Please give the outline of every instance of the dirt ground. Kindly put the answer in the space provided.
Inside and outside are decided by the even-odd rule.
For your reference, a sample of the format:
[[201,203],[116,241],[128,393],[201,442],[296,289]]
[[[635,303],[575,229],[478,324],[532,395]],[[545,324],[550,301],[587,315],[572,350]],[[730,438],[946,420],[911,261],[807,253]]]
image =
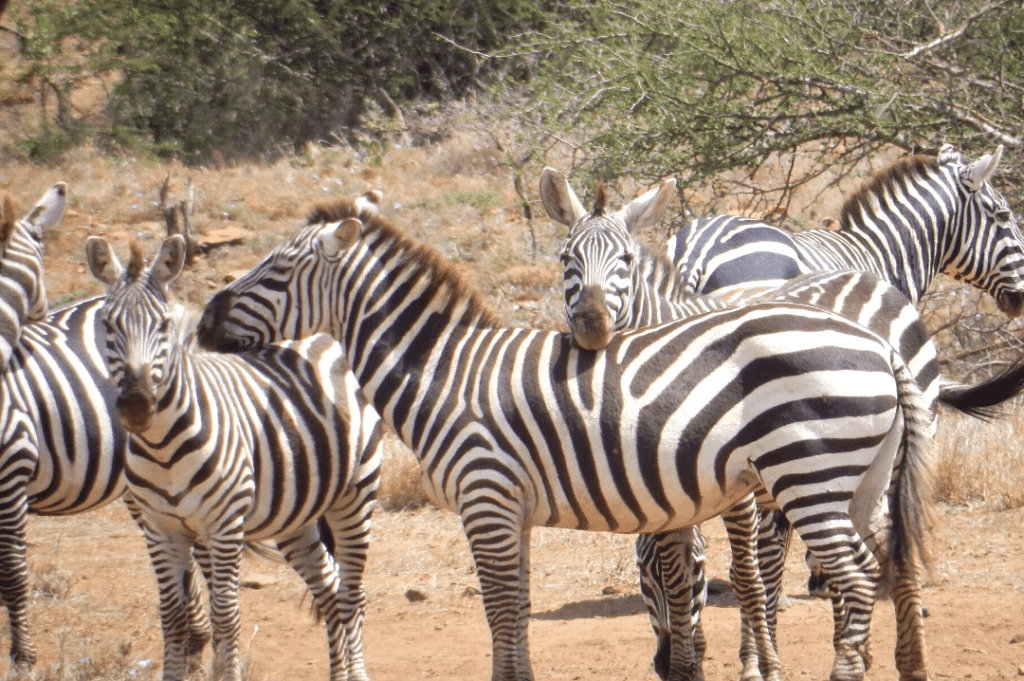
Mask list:
[[[490,672],[490,643],[468,547],[456,516],[429,506],[415,511],[377,513],[366,578],[369,606],[365,630],[367,670],[375,681],[404,681],[421,678],[486,679]],[[139,533],[119,502],[86,516],[31,519],[30,563],[39,585],[30,616],[40,652],[39,669],[119,663],[136,672],[131,677],[148,678],[161,663],[161,639],[156,607],[155,581]],[[631,537],[541,528],[533,532],[533,615],[530,627],[533,668],[538,679],[656,679],[652,666],[653,640],[635,578]],[[1006,680],[1024,678],[1024,510],[989,512],[946,507],[933,543],[937,562],[924,594],[932,679]],[[323,679],[328,674],[324,628],[311,619],[304,587],[289,567],[247,557],[242,570],[242,639],[249,679]],[[831,614],[826,602],[803,597],[802,546],[795,544],[785,585],[793,603],[780,616],[780,645],[785,679],[825,679],[831,664]],[[727,572],[727,542],[720,522],[708,523],[710,575],[716,590],[704,617],[709,646],[705,670],[708,679],[736,679],[739,611],[730,593],[721,591]],[[877,606],[872,631],[875,665],[869,675],[876,681],[897,679],[891,655],[894,643],[892,610],[887,602]],[[10,638],[4,631],[0,643],[6,650]]]

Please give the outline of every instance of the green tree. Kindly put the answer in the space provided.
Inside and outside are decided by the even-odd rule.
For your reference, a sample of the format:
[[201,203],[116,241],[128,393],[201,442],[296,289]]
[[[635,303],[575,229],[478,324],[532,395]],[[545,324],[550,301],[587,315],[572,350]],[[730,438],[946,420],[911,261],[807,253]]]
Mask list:
[[[606,3],[569,0],[561,21],[549,23],[546,31],[525,35],[513,53],[535,55],[539,69],[523,119],[530,125],[530,143],[539,152],[567,142],[589,178],[612,179],[626,175],[645,182],[675,174],[683,191],[703,187],[715,195],[749,194],[751,211],[778,217],[788,216],[794,191],[827,169],[838,181],[853,172],[860,161],[890,147],[934,153],[944,141],[953,143],[968,156],[989,153],[998,144],[1005,144],[1003,190],[1020,188],[1024,87],[1024,12],[1020,3],[946,0],[893,3],[881,1],[640,0]],[[764,165],[779,165],[787,175],[783,187],[759,188],[749,175]]]

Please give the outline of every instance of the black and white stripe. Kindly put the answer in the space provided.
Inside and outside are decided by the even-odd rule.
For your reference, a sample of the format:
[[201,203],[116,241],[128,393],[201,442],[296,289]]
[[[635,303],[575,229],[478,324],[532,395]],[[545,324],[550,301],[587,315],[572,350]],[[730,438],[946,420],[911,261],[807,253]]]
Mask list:
[[[925,326],[910,301],[874,274],[863,272],[824,272],[798,276],[775,289],[776,282],[731,287],[728,296],[696,297],[689,295],[678,271],[663,256],[645,247],[635,235],[639,229],[660,219],[675,184],[671,179],[614,213],[604,210],[605,198],[600,184],[595,192],[595,210],[587,213],[563,176],[548,167],[541,176],[541,196],[549,217],[571,228],[561,256],[565,269],[565,305],[568,324],[577,342],[588,347],[604,347],[614,333],[696,315],[734,303],[770,299],[811,304],[834,311],[887,339],[907,361],[930,405],[940,397],[936,352]],[[763,523],[759,549],[760,566],[767,592],[769,626],[774,639],[775,617],[788,536],[770,521],[782,519],[772,512]],[[908,594],[905,606],[897,610],[904,619],[897,624],[902,636],[896,658],[904,660],[901,670],[924,669],[924,639],[920,619],[919,594]],[[977,402],[978,392],[986,393],[985,385],[965,392],[960,388],[948,388],[940,394],[943,402],[959,410],[976,411],[992,406],[992,397]],[[745,675],[757,674],[757,660],[745,635],[741,653]],[[657,550],[645,547],[645,559],[658,560]],[[644,594],[659,592],[659,584],[645,585]],[[647,599],[653,620],[658,599]],[[749,580],[735,588],[753,588]],[[670,623],[664,621],[654,628],[668,628]]]
[[989,292],[1003,312],[1013,318],[1024,312],[1024,241],[1008,201],[990,184],[1002,156],[1002,147],[968,165],[951,145],[943,145],[937,157],[911,156],[898,161],[875,175],[845,202],[840,213],[838,230],[813,229],[794,233],[748,218],[725,216],[697,219],[678,231],[667,243],[668,255],[683,275],[687,289],[694,294],[704,294],[756,282],[779,284],[805,272],[850,269],[875,272],[915,304],[940,272]]
[[[124,462],[125,432],[116,416],[112,418],[116,393],[110,382],[104,353],[105,331],[98,315],[104,299],[94,297],[53,311],[44,321],[27,325],[0,382],[0,572],[0,593],[7,607],[11,628],[11,658],[16,665],[34,664],[36,657],[27,621],[29,578],[25,551],[28,514],[71,515],[89,511],[122,497],[125,493]],[[187,648],[190,658],[198,658],[211,636],[209,620],[201,600],[201,578],[196,568],[190,576],[190,622]],[[138,520],[138,510],[129,496],[125,498],[132,516]]]
[[314,602],[327,627],[331,680],[365,679],[361,633],[365,602],[362,579],[379,476],[383,430],[379,416],[363,397],[338,343],[323,335],[242,355],[194,352],[184,344],[166,299],[166,288],[184,266],[184,240],[177,236],[167,239],[149,269],[143,267],[141,248],[135,245],[131,261],[124,270],[106,242],[93,236],[86,245],[90,269],[109,289],[101,314],[106,327],[107,362],[117,391],[116,408],[129,437],[125,468],[129,491],[142,511],[141,521],[158,581],[164,644],[164,681],[183,679],[185,672],[185,642],[189,595],[183,586],[195,542],[204,542],[209,550],[203,569],[210,587],[216,669],[227,679],[240,679],[238,588],[239,561],[244,541],[271,540],[312,591]]
[[67,193],[65,183],[61,182],[50,188],[23,219],[17,221],[15,205],[7,195],[0,202],[0,367],[6,366],[20,337],[23,325],[44,319],[48,311],[48,303],[43,275],[43,231],[56,225],[62,220],[66,207]]
[[[343,345],[365,394],[396,432],[420,457],[427,492],[438,504],[460,514],[475,559],[493,642],[492,679],[532,679],[528,648],[530,528],[537,525],[634,533],[658,533],[683,529],[729,510],[759,486],[767,490],[821,563],[843,599],[843,623],[835,638],[834,679],[863,679],[866,660],[862,653],[879,584],[918,579],[933,472],[928,446],[931,417],[912,376],[896,352],[877,336],[831,312],[804,305],[769,303],[719,311],[617,336],[603,352],[579,351],[564,334],[502,327],[448,264],[377,216],[363,224],[357,202],[322,208],[312,215],[308,226],[209,302],[197,334],[200,345],[225,350],[250,350],[283,338],[330,330]],[[672,645],[669,678],[685,678],[696,672],[691,649]],[[894,520],[891,527],[873,525],[886,506]]]

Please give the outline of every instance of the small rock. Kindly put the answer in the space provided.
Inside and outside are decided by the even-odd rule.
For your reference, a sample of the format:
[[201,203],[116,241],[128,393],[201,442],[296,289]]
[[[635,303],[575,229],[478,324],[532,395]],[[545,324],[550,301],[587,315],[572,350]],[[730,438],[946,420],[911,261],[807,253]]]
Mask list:
[[1024,665],[1022,665],[1018,667],[1017,672],[1017,676],[1024,676]]
[[408,589],[405,594],[406,598],[411,602],[423,602],[427,600],[427,596],[422,592],[415,589]]
[[608,585],[610,586],[605,586],[602,590],[602,595],[606,596],[610,596],[619,595],[621,592],[621,590],[615,586]]
[[1024,643],[1024,633],[1018,633],[1011,638],[1009,642],[1011,644]]

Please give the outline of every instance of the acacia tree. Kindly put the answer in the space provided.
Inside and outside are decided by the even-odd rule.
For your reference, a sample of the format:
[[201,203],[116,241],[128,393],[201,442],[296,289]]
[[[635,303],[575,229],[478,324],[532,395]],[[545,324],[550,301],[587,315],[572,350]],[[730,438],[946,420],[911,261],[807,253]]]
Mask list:
[[[797,229],[808,226],[807,207],[827,192],[833,201],[865,174],[871,161],[909,152],[936,153],[942,143],[951,142],[969,158],[976,158],[1002,144],[1005,148],[997,185],[1020,212],[1024,161],[1024,6],[1004,0],[911,0],[895,3],[884,0],[568,0],[545,31],[524,35],[512,52],[535,57],[538,71],[521,114],[528,128],[511,156],[525,177],[535,177],[540,164],[572,165],[577,186],[627,179],[646,185],[667,176],[677,177],[683,216],[736,211]],[[951,375],[976,378],[1016,358],[1021,348],[1020,322],[1008,322],[976,292],[949,281],[922,302],[921,310],[934,332]]]
[[[514,50],[536,56],[539,74],[523,117],[531,125],[531,146],[542,151],[566,143],[589,179],[629,176],[645,182],[675,174],[685,199],[689,190],[705,187],[708,195],[748,195],[746,210],[777,218],[795,217],[791,204],[794,191],[826,171],[838,182],[880,151],[893,148],[934,153],[943,142],[953,142],[967,155],[987,154],[998,144],[1006,145],[1001,182],[1015,200],[1020,182],[1024,87],[1024,10],[1019,3],[995,1],[915,0],[899,2],[848,0],[643,0],[595,3],[569,0],[561,18],[544,33],[528,33]],[[751,174],[766,164],[781,168],[783,181],[769,188],[751,180]]]

